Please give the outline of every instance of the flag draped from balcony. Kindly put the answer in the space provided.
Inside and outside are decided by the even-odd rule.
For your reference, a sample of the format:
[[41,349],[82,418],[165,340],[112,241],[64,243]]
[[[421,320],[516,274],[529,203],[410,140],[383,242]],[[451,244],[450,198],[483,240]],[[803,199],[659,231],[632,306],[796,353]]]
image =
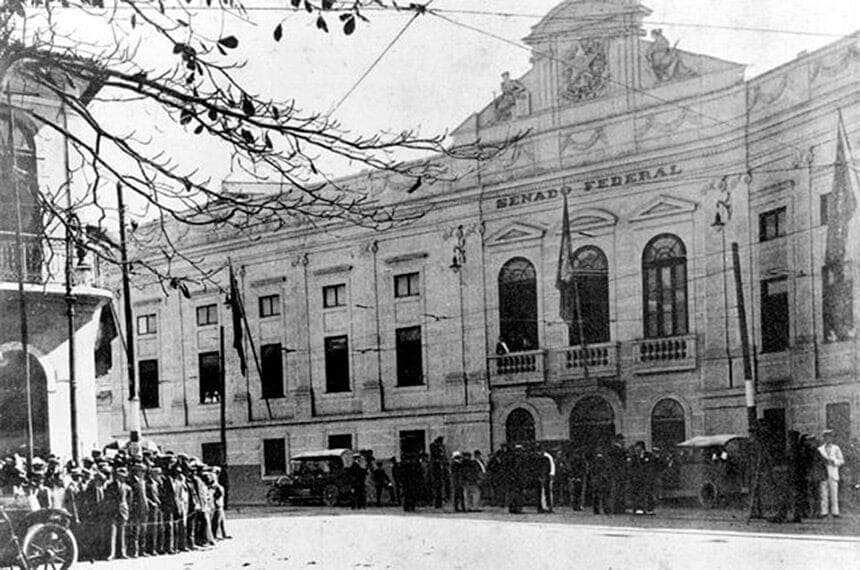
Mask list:
[[825,341],[844,340],[851,337],[854,332],[852,251],[850,250],[849,229],[856,207],[856,199],[854,189],[856,173],[852,171],[850,149],[840,112],[837,130],[837,140],[834,167],[833,185],[827,204],[827,230],[824,268],[822,273],[823,283],[823,316]]
[[242,329],[244,310],[241,297],[232,264],[229,265],[229,273],[230,289],[228,301],[231,308],[233,336],[233,346],[238,354],[241,373],[244,377],[247,373],[246,357],[244,352],[243,333],[243,327]]
[[562,234],[559,255],[556,285],[560,295],[559,317],[570,326],[576,317],[576,306],[573,287],[574,273],[572,257],[572,244],[570,234],[570,226],[567,196],[563,195],[563,204]]

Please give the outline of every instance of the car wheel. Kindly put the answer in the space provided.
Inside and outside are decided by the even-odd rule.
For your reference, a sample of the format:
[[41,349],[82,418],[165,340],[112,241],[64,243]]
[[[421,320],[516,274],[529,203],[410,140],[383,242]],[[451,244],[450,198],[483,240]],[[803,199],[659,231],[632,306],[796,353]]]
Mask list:
[[324,488],[322,497],[324,505],[328,507],[333,507],[338,505],[339,499],[339,490],[337,486],[333,484],[329,484]]
[[63,526],[51,523],[40,523],[30,527],[25,536],[22,546],[22,550],[27,561],[26,567],[32,569],[45,569],[64,570],[73,566],[77,560],[78,554],[78,549],[76,541],[71,531]]
[[716,485],[711,481],[704,481],[700,487],[698,493],[698,501],[703,508],[710,509],[715,507],[718,503],[719,493]]

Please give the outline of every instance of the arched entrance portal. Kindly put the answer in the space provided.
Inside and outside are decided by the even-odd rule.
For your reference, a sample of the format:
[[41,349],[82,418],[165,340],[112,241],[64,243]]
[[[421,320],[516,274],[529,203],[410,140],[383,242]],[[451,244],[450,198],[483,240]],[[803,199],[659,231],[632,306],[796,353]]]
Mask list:
[[519,443],[535,441],[536,437],[535,422],[531,413],[522,408],[517,408],[508,415],[505,425],[506,431],[506,441],[509,443]]
[[615,421],[614,412],[610,404],[603,398],[596,396],[591,396],[578,401],[570,415],[570,438],[575,447],[595,448],[609,445],[615,433]]
[[[16,452],[26,456],[28,452],[28,424],[24,353],[19,350],[4,351],[0,357],[0,450],[3,454]],[[48,405],[47,382],[45,371],[39,362],[33,355],[29,355],[30,371],[30,384],[34,439],[34,454],[45,456],[49,453]]]

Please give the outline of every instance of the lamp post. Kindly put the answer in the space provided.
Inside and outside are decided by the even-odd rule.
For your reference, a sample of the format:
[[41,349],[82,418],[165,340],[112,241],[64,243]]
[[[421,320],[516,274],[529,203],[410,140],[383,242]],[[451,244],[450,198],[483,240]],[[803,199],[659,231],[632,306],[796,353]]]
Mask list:
[[727,253],[726,246],[726,221],[722,218],[725,214],[726,220],[730,219],[730,212],[723,202],[718,202],[714,221],[711,226],[719,231],[721,236],[722,271],[723,283],[724,319],[724,339],[725,349],[728,371],[728,382],[730,388],[734,386],[733,371],[733,361],[731,353],[730,340],[728,294],[728,273],[726,257]]
[[455,231],[456,242],[453,248],[453,253],[452,262],[450,268],[458,277],[461,348],[461,367],[464,390],[464,405],[468,406],[469,402],[468,385],[468,376],[466,368],[466,350],[465,327],[464,299],[463,290],[463,271],[466,261],[466,238],[464,229],[461,224]]

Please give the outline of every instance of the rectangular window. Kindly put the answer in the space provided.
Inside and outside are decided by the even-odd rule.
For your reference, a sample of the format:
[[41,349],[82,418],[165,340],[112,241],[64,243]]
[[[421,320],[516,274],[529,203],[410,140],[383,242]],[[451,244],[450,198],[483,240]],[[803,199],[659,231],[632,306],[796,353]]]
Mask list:
[[220,370],[220,356],[219,352],[207,352],[198,354],[199,391],[201,404],[212,404],[220,402],[221,393]]
[[350,392],[348,337],[345,335],[341,336],[324,338],[325,350],[326,390],[329,393],[346,392]]
[[157,323],[156,314],[147,314],[137,316],[137,332],[139,336],[155,334],[157,331]]
[[401,458],[411,456],[416,456],[426,451],[426,438],[424,430],[405,430],[399,432]]
[[764,242],[785,236],[787,231],[786,222],[786,208],[782,207],[759,214],[759,236],[760,242]]
[[322,288],[323,298],[323,308],[329,308],[342,307],[346,305],[346,284],[338,284],[336,285],[326,286]]
[[202,326],[213,325],[218,323],[218,313],[216,303],[203,306],[197,307],[196,311],[197,325]]
[[394,276],[395,298],[402,298],[418,296],[420,295],[420,277],[418,272],[403,274]]
[[398,386],[417,386],[423,384],[423,368],[421,334],[421,326],[396,329],[396,357]]
[[138,362],[139,391],[140,405],[142,409],[150,409],[159,407],[159,385],[158,360],[142,360]]
[[201,458],[203,462],[208,465],[215,465],[222,466],[225,464],[224,460],[223,447],[221,442],[210,442],[201,444]]
[[850,403],[848,402],[826,404],[826,428],[834,431],[836,436],[836,440],[843,445],[849,441],[850,431]]
[[832,194],[830,193],[820,195],[819,201],[820,223],[822,225],[828,224],[830,217],[830,202]]
[[333,434],[328,436],[328,449],[353,449],[353,443],[352,434]]
[[788,284],[786,277],[761,281],[761,330],[762,352],[779,352],[787,349],[789,345],[789,317]]
[[282,348],[280,343],[275,344],[268,344],[262,345],[260,350],[262,375],[261,380],[261,385],[262,397],[265,399],[280,398],[284,396],[283,368],[282,361]]
[[259,314],[260,318],[263,318],[280,315],[280,295],[276,294],[272,295],[264,296],[259,297]]
[[286,447],[284,438],[277,439],[263,439],[263,446],[264,476],[270,477],[286,475]]

